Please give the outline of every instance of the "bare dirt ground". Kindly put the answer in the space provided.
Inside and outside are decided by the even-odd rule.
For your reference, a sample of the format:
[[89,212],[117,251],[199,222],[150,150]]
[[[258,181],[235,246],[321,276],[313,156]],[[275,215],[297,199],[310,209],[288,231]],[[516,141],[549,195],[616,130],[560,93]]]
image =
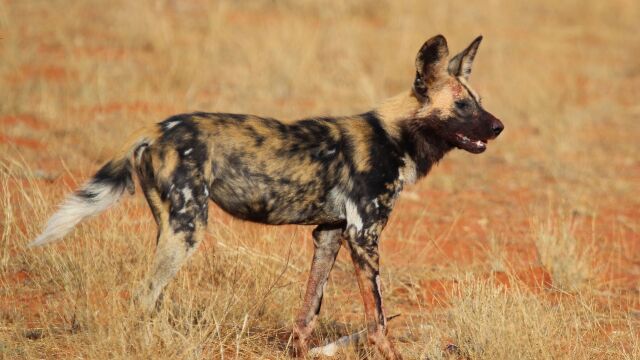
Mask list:
[[[360,113],[412,85],[414,55],[424,40],[440,32],[447,36],[452,52],[462,49],[478,34],[485,35],[470,80],[483,97],[484,106],[504,121],[507,130],[481,155],[453,151],[425,180],[405,190],[382,238],[383,285],[387,312],[403,314],[391,323],[391,332],[405,358],[536,359],[640,359],[640,77],[640,40],[637,30],[640,7],[636,1],[566,1],[461,3],[428,1],[326,2],[298,1],[213,2],[195,1],[1,1],[0,11],[0,358],[168,358],[286,359],[290,325],[302,296],[311,254],[310,227],[268,227],[235,220],[213,207],[207,240],[167,290],[162,307],[153,319],[142,319],[129,297],[151,264],[155,235],[153,220],[139,191],[113,209],[81,226],[64,241],[44,249],[26,250],[25,243],[34,238],[65,193],[96,171],[138,126],[159,121],[175,113],[200,110],[248,113],[284,118]],[[362,307],[349,259],[342,253],[328,285],[315,342],[319,344],[363,328]],[[339,358],[376,358],[372,350],[365,345],[345,350]],[[442,352],[449,342],[457,345],[459,354]]]

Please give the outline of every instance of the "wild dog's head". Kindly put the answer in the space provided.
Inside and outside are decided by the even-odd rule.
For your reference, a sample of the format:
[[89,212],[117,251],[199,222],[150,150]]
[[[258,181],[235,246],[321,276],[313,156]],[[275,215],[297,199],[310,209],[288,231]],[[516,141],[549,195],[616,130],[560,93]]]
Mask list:
[[426,41],[418,53],[416,60],[416,76],[413,87],[414,94],[420,103],[420,107],[417,112],[414,127],[421,129],[428,129],[430,133],[435,134],[450,146],[460,148],[475,154],[483,152],[486,148],[488,140],[496,138],[504,128],[503,123],[482,107],[480,98],[470,87],[467,81],[471,72],[472,64],[482,38],[478,37],[464,50],[450,59],[446,40],[441,34]]

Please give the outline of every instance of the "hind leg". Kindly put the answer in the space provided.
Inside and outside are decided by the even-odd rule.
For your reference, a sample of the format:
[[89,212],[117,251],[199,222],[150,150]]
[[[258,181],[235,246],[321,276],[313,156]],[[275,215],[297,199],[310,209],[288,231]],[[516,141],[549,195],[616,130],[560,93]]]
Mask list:
[[[153,213],[158,226],[158,233],[157,246],[152,268],[145,281],[138,297],[141,306],[146,313],[150,313],[154,308],[165,286],[176,274],[188,258],[193,254],[204,237],[206,231],[208,208],[208,189],[201,176],[173,176],[174,180],[165,191],[160,191],[158,186],[150,179],[150,165],[146,170],[144,165],[150,162],[142,160],[138,170],[143,190]],[[181,174],[187,173],[186,169],[179,169]]]
[[[204,234],[204,226],[201,230],[196,228],[191,234],[183,233],[177,233],[173,229],[163,230],[160,234],[152,269],[144,283],[139,301],[141,306],[145,313],[149,313],[154,310],[164,288],[168,283],[176,274],[185,262],[193,253]],[[194,245],[186,245],[187,241],[192,241]],[[193,240],[186,240],[190,236]]]

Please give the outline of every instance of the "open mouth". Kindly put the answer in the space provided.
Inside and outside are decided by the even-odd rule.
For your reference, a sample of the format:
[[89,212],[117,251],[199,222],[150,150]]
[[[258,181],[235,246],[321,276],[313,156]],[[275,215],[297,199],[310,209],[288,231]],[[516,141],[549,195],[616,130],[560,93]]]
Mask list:
[[482,140],[477,140],[471,139],[464,135],[460,133],[456,133],[455,136],[457,143],[457,147],[465,150],[475,154],[481,153],[486,150],[487,142]]

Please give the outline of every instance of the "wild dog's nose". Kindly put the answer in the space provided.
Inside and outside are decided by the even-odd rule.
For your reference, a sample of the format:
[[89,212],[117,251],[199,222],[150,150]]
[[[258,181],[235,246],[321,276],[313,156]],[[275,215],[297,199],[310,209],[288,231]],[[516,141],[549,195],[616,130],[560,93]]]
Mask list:
[[484,128],[491,131],[494,138],[501,134],[504,129],[503,123],[497,118],[490,113],[483,109],[482,114],[482,119],[486,127]]
[[497,137],[504,129],[504,125],[498,120],[493,123],[492,128],[495,137]]

